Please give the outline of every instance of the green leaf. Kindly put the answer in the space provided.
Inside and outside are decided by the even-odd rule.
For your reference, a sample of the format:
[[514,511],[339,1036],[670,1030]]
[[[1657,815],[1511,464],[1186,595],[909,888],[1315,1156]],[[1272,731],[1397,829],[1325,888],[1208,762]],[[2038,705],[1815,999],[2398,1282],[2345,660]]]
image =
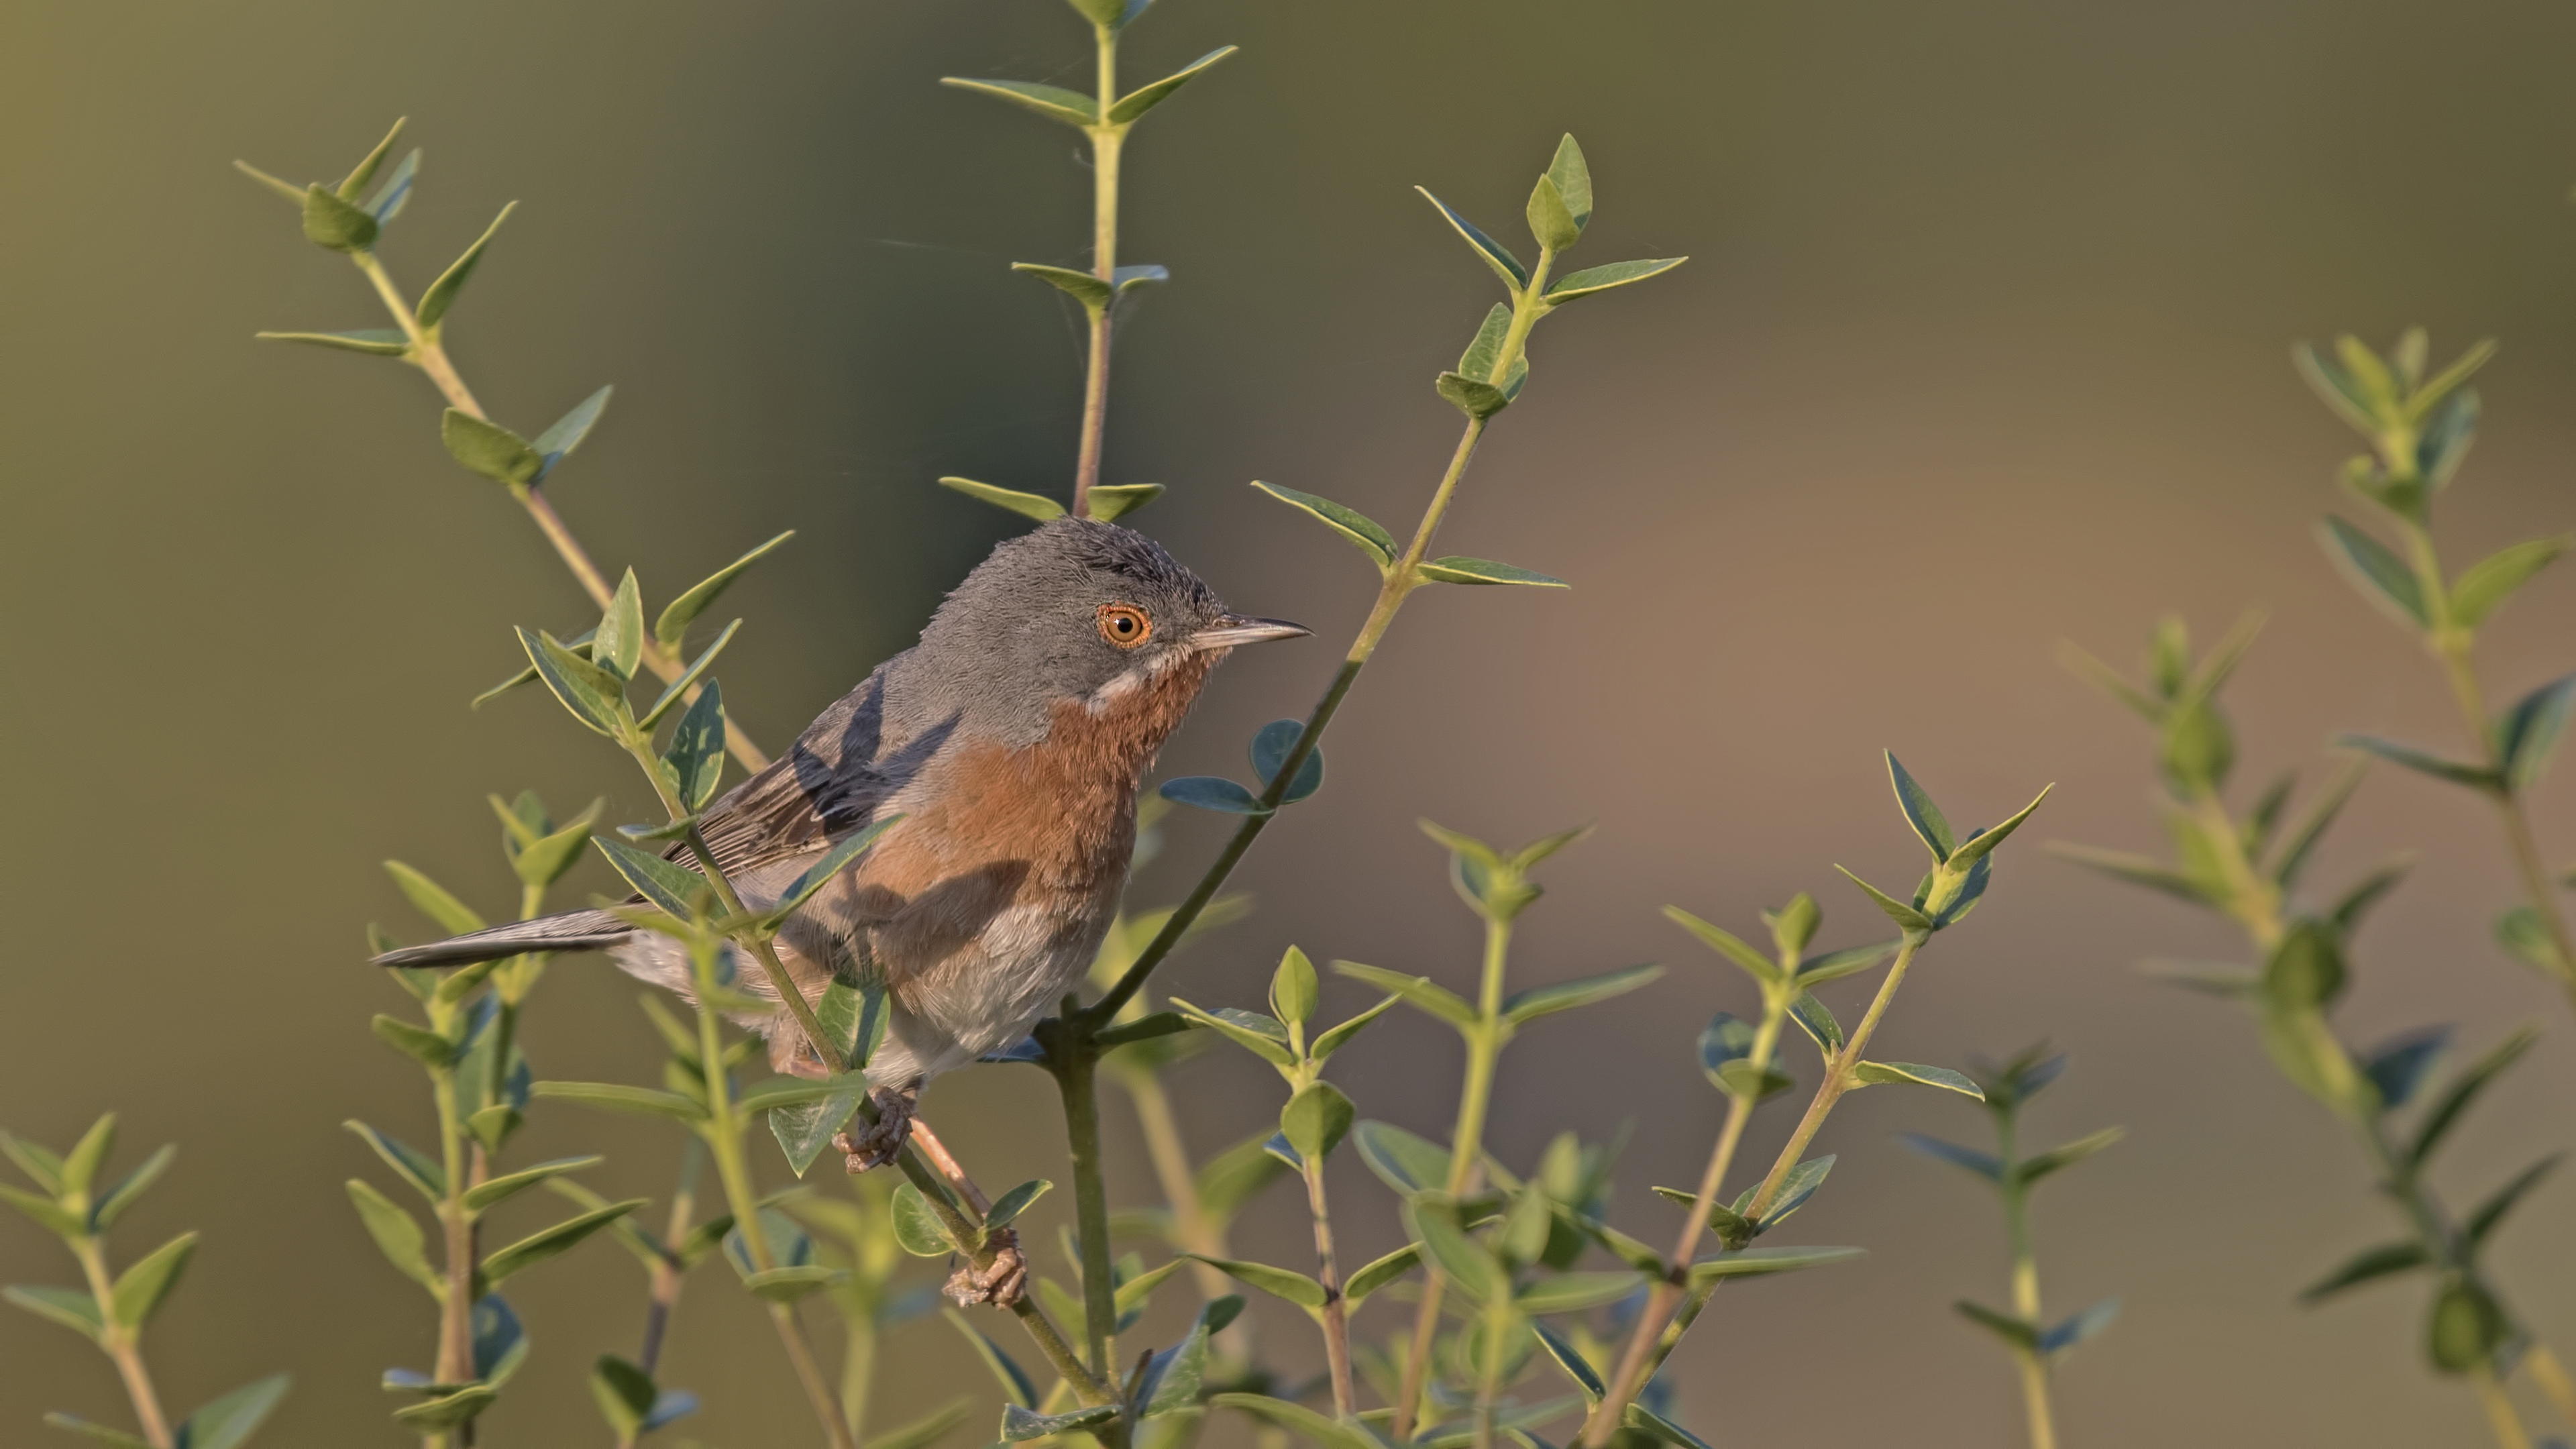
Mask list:
[[1349,1098],[1330,1082],[1314,1081],[1299,1089],[1280,1113],[1281,1130],[1300,1155],[1310,1163],[1327,1157],[1349,1131],[1355,1119],[1355,1109]]
[[2062,1357],[2077,1346],[2104,1331],[2118,1316],[2121,1301],[2116,1297],[2098,1302],[2042,1332],[2037,1343],[2038,1351],[2053,1361]]
[[1811,956],[1801,961],[1792,983],[1802,989],[1870,969],[1886,959],[1901,943],[1884,942]]
[[1885,757],[1894,792],[1909,826],[1930,851],[1936,864],[1946,863],[1957,849],[1957,842],[1944,816],[1929,795],[1889,750]]
[[443,1202],[447,1195],[447,1180],[443,1169],[438,1162],[404,1143],[378,1131],[362,1121],[351,1119],[343,1123],[344,1127],[359,1136],[392,1169],[434,1206]]
[[1480,1019],[1477,1010],[1462,997],[1429,979],[1353,962],[1337,960],[1331,966],[1337,973],[1397,996],[1427,1014],[1461,1027],[1473,1027]]
[[1673,269],[1687,261],[1686,257],[1626,261],[1575,271],[1553,281],[1543,297],[1551,306],[1559,306],[1576,299],[1643,281]]
[[[677,651],[691,625],[753,564],[796,535],[793,529],[777,535],[750,550],[674,599],[660,614],[654,623],[654,638],[666,649]],[[952,484],[965,480],[941,480]]]
[[1099,105],[1094,97],[1059,87],[1029,82],[943,77],[940,83],[958,89],[990,96],[1067,125],[1087,129],[1099,121]]
[[1753,1221],[1756,1234],[1765,1233],[1785,1220],[1814,1196],[1828,1176],[1838,1158],[1835,1153],[1823,1157],[1801,1161],[1782,1179],[1780,1189],[1767,1211]]
[[1321,1309],[1326,1301],[1326,1294],[1321,1284],[1301,1273],[1264,1264],[1191,1253],[1182,1255],[1206,1264],[1256,1289],[1309,1309]]
[[597,836],[593,843],[617,873],[652,904],[677,919],[687,921],[712,895],[712,883],[702,875],[678,863],[641,850],[609,836]]
[[1647,1285],[1638,1273],[1629,1271],[1564,1272],[1540,1279],[1519,1291],[1514,1300],[1520,1311],[1534,1315],[1582,1311],[1612,1303]]
[[1846,1262],[1864,1255],[1866,1250],[1853,1247],[1756,1247],[1721,1253],[1693,1264],[1688,1273],[1693,1284],[1703,1284],[1718,1279],[1772,1274]]
[[1310,1045],[1308,1054],[1309,1060],[1319,1065],[1326,1061],[1355,1035],[1397,1004],[1402,998],[1391,995],[1361,1013],[1318,1035]]
[[[513,869],[524,885],[542,889],[560,880],[577,864],[604,802],[594,801],[590,808],[563,828],[522,841],[514,835],[506,841]],[[507,827],[515,821],[509,806],[494,795],[490,800]]]
[[[1304,733],[1303,722],[1292,719],[1273,720],[1256,733],[1249,745],[1250,760],[1257,778],[1261,781],[1265,792]],[[1279,800],[1282,805],[1296,803],[1312,796],[1323,784],[1325,769],[1323,754],[1319,746],[1308,754]]]
[[69,1414],[49,1411],[44,1417],[44,1422],[49,1426],[86,1437],[122,1449],[150,1449],[148,1442],[123,1431]]
[[2023,1352],[2037,1353],[2041,1330],[2029,1320],[1986,1307],[1969,1300],[1958,1300],[1953,1303],[1954,1310],[1971,1321],[1993,1333],[2010,1347]]
[[2047,798],[2054,788],[2053,784],[2044,788],[2032,802],[2001,823],[1977,832],[1958,844],[1946,864],[1954,871],[1986,857],[2025,822]]
[[81,1194],[89,1192],[115,1140],[115,1114],[107,1113],[99,1117],[60,1162],[59,1175],[64,1194]]
[[1802,993],[1790,1006],[1789,1016],[1814,1042],[1828,1063],[1842,1050],[1846,1037],[1838,1021],[1827,1007],[1810,993]]
[[[1144,507],[1157,499],[1166,491],[1164,485],[1151,483],[1095,486],[1087,494],[1089,517],[1098,522],[1112,522]],[[1116,269],[1122,274],[1131,269],[1123,268]]]
[[1226,778],[1208,776],[1194,776],[1166,780],[1157,791],[1162,798],[1176,803],[1214,812],[1252,816],[1265,816],[1272,813],[1253,792]]
[[2346,985],[2347,973],[2339,944],[2330,929],[2313,921],[2295,924],[2266,963],[2263,980],[2264,992],[2275,1010],[2290,1012],[2321,1011],[2338,997]]
[[907,1252],[919,1257],[943,1257],[966,1249],[951,1240],[947,1226],[934,1212],[918,1187],[908,1183],[897,1187],[892,1198],[891,1221],[897,1241]]
[[14,1285],[0,1289],[0,1299],[85,1336],[96,1342],[103,1339],[105,1325],[95,1298],[86,1290]]
[[1845,868],[1836,865],[1836,869],[1861,888],[1883,912],[1902,929],[1911,934],[1928,934],[1936,928],[1932,920],[1905,903],[1888,896]]
[[1665,906],[1663,915],[1742,968],[1762,986],[1771,987],[1781,984],[1782,972],[1777,964],[1736,936],[1678,907]]
[[1046,1415],[1035,1413],[1016,1404],[1005,1403],[998,1437],[1004,1442],[1021,1442],[1100,1427],[1114,1421],[1122,1412],[1121,1405],[1109,1404],[1080,1408],[1064,1414]]
[[595,1165],[604,1160],[599,1155],[551,1160],[510,1174],[493,1178],[464,1194],[463,1202],[468,1212],[478,1214],[520,1192],[556,1177]]
[[510,430],[452,408],[442,414],[441,439],[453,458],[469,470],[512,486],[533,483],[544,469],[544,460],[533,445]]
[[340,197],[322,183],[312,183],[301,196],[303,234],[310,241],[331,250],[347,253],[362,252],[372,245],[379,231],[379,224],[374,216],[362,207]]
[[1416,186],[1416,190],[1430,202],[1497,275],[1516,296],[1528,283],[1528,271],[1511,252],[1422,187]]
[[1464,556],[1448,556],[1423,562],[1417,570],[1420,577],[1436,582],[1483,585],[1516,585],[1553,588],[1571,587],[1560,579],[1505,563]]
[[613,674],[620,683],[632,680],[640,660],[644,640],[640,591],[634,572],[630,567],[623,575],[594,635],[588,663]]
[[482,1279],[495,1286],[519,1272],[565,1252],[604,1227],[645,1205],[645,1200],[633,1198],[559,1222],[489,1255],[482,1264]]
[[2224,908],[2225,898],[2214,897],[2208,888],[2193,877],[2146,857],[2067,844],[2053,841],[2047,846],[2049,853],[2122,882],[2155,890],[2196,904]]
[[1424,1260],[1466,1298],[1483,1305],[1509,1296],[1512,1287],[1507,1270],[1492,1252],[1466,1232],[1456,1206],[1436,1196],[1428,1194],[1408,1199],[1403,1209],[1415,1239],[1422,1245]]
[[2431,628],[2431,615],[2419,582],[2407,564],[2377,539],[2339,518],[2329,515],[2319,535],[2329,555],[2358,590],[2398,621],[2422,629]]
[[350,1179],[345,1187],[368,1233],[390,1264],[437,1297],[444,1297],[444,1284],[425,1256],[426,1234],[416,1219],[363,1180]]
[[399,137],[407,118],[401,118],[396,121],[386,135],[339,184],[333,193],[343,200],[354,201],[376,174],[395,141]]
[[1042,1178],[1021,1183],[994,1201],[990,1210],[985,1216],[984,1225],[988,1234],[1008,1226],[1039,1198],[1052,1188],[1052,1183]]
[[1508,305],[1497,303],[1491,307],[1467,349],[1462,355],[1455,370],[1460,376],[1489,381],[1502,366],[1502,347],[1508,336],[1513,311]]
[[2004,1168],[2000,1160],[1990,1154],[1923,1134],[1909,1131],[1898,1133],[1899,1139],[1918,1152],[1961,1168],[1998,1183],[2004,1180]]
[[1543,174],[1537,181],[1525,205],[1525,219],[1534,239],[1545,251],[1560,252],[1572,247],[1580,238],[1582,228],[1576,221],[1565,200],[1550,177]]
[[2491,726],[2502,776],[2516,790],[2528,789],[2539,781],[2555,751],[2576,694],[2576,673],[2536,688],[2500,715]]
[[1354,1140],[1364,1162],[1394,1191],[1404,1197],[1443,1190],[1452,1169],[1452,1156],[1448,1149],[1385,1122],[1363,1121],[1354,1128]]
[[1269,1001],[1276,1018],[1284,1023],[1303,1023],[1311,1019],[1319,1000],[1318,979],[1310,960],[1302,950],[1293,945],[1287,948],[1274,972],[1269,989]]
[[926,1449],[953,1431],[970,1417],[974,1407],[971,1400],[958,1399],[939,1410],[867,1440],[862,1449]]
[[1592,183],[1585,158],[1579,146],[1570,133],[1562,136],[1546,174],[1579,231],[1587,226],[1593,211]]
[[2493,927],[2498,942],[2506,951],[2525,963],[2554,976],[2565,975],[2568,969],[2559,959],[2557,948],[2545,923],[2529,905],[2517,905],[2500,914]]
[[1352,542],[1383,572],[1390,568],[1401,551],[1399,544],[1382,526],[1354,510],[1320,496],[1256,480],[1251,485],[1256,490],[1313,516]]
[[2313,1305],[2347,1289],[2380,1278],[2426,1266],[2430,1261],[2421,1242],[2405,1241],[2372,1248],[2354,1256],[2335,1271],[2302,1291],[2299,1296],[2302,1303]]
[[547,1081],[536,1083],[532,1092],[540,1099],[561,1100],[632,1115],[657,1117],[694,1125],[706,1119],[705,1109],[680,1094],[621,1084]]
[[2365,913],[2400,884],[2411,868],[2413,861],[2401,859],[2364,877],[2348,889],[2325,914],[2336,931],[2348,938],[2357,930]]
[[1664,972],[1660,965],[1646,964],[1511,994],[1502,1004],[1501,1016],[1506,1021],[1517,1025],[1550,1014],[1589,1005],[1631,992],[1659,978]]
[[2532,1164],[2486,1199],[2464,1221],[2463,1232],[2473,1250],[2481,1246],[2507,1213],[2534,1187],[2556,1167],[2564,1154],[2554,1152]]
[[1443,372],[1435,380],[1435,392],[1471,418],[1486,419],[1504,409],[1513,400],[1512,395],[1503,388],[1481,380],[1468,378],[1453,372]]
[[2477,628],[2500,606],[2547,565],[2576,544],[2576,535],[2563,535],[2511,545],[2463,571],[2451,585],[2451,617],[2454,624],[2465,629]]
[[957,1308],[942,1309],[943,1316],[961,1333],[1002,1386],[1009,1402],[1031,1408],[1039,1402],[1038,1392],[1026,1372],[994,1341],[979,1330]]
[[87,1227],[94,1235],[108,1230],[156,1179],[164,1173],[175,1158],[176,1146],[164,1145],[106,1191],[93,1193],[93,1203],[87,1216]]
[[2101,1130],[2061,1146],[2023,1159],[2016,1169],[2018,1181],[2026,1185],[2035,1182],[2102,1150],[2124,1138],[2127,1129],[2115,1127]]
[[378,1014],[370,1021],[371,1028],[377,1037],[396,1050],[434,1070],[451,1065],[458,1055],[456,1045],[437,1033],[384,1014]]
[[255,339],[298,343],[377,356],[400,357],[410,353],[410,340],[404,332],[392,329],[363,329],[344,332],[307,332],[263,331],[254,334]]
[[1046,282],[1073,298],[1095,317],[1106,310],[1113,298],[1111,283],[1088,272],[1042,264],[1012,263],[1010,269]]
[[1533,1323],[1532,1328],[1540,1343],[1552,1360],[1577,1386],[1587,1403],[1597,1404],[1606,1396],[1607,1388],[1599,1373],[1572,1343],[1543,1323]]
[[40,1225],[67,1239],[76,1238],[86,1235],[86,1225],[81,1217],[71,1212],[51,1199],[10,1187],[0,1186],[0,1199]]
[[1419,1264],[1419,1245],[1407,1245],[1370,1262],[1351,1274],[1343,1289],[1343,1298],[1353,1308],[1380,1289],[1395,1281]]
[[590,1378],[594,1400],[621,1440],[630,1440],[637,1435],[660,1393],[653,1379],[640,1368],[610,1353],[596,1360]]
[[410,903],[451,934],[462,934],[483,929],[486,923],[482,917],[420,871],[400,861],[386,861],[382,865]]
[[498,1398],[498,1390],[481,1385],[466,1385],[446,1394],[397,1409],[392,1413],[395,1419],[417,1431],[434,1433],[449,1429],[477,1415]]
[[40,1145],[0,1131],[0,1155],[5,1155],[49,1196],[58,1196],[66,1190],[63,1178],[64,1163],[60,1157]]
[[1642,1433],[1651,1439],[1675,1446],[1679,1449],[1713,1449],[1708,1443],[1640,1403],[1631,1402],[1624,1411],[1623,1422],[1628,1428]]
[[365,207],[381,226],[388,224],[398,216],[406,204],[416,181],[422,152],[417,147],[405,155]]
[[505,206],[482,235],[423,292],[415,311],[415,321],[424,331],[438,326],[477,267],[492,238],[518,204],[513,202]]
[[2361,750],[2426,775],[2478,789],[2493,789],[2497,782],[2497,774],[2485,765],[2447,760],[2399,743],[2371,736],[2347,733],[2336,736],[2335,743],[2339,746]]
[[1172,1007],[1190,1020],[1215,1031],[1274,1066],[1287,1067],[1297,1060],[1286,1044],[1286,1030],[1267,1016],[1231,1008],[1209,1011],[1177,998],[1171,998]]
[[2517,1031],[2455,1077],[2441,1096],[2426,1111],[2404,1158],[2411,1170],[2420,1171],[2475,1098],[2494,1080],[2517,1061],[2537,1039],[2537,1029],[2528,1027]]
[[720,682],[709,680],[679,720],[662,758],[670,769],[675,792],[685,809],[702,813],[718,795],[724,770],[726,733]]
[[1366,1428],[1355,1422],[1343,1422],[1290,1401],[1251,1393],[1231,1392],[1212,1395],[1208,1401],[1211,1407],[1234,1409],[1302,1436],[1321,1449],[1387,1449],[1386,1445]]
[[2489,1293],[2475,1281],[2457,1280],[2445,1284],[2434,1304],[2427,1323],[2427,1349],[2434,1366],[2444,1373],[2458,1374],[2489,1366],[2512,1333],[2510,1321]]
[[1228,45],[1206,54],[1175,73],[1148,84],[1120,98],[1110,107],[1108,119],[1113,126],[1132,123],[1198,75],[1237,52],[1238,47]]
[[1860,1083],[1871,1085],[1909,1083],[1949,1090],[1982,1101],[1985,1093],[1973,1080],[1956,1070],[1908,1063],[1863,1061],[1855,1068],[1855,1076]]
[[848,1085],[828,1097],[770,1107],[767,1115],[770,1128],[793,1172],[800,1178],[857,1112],[869,1089],[863,1074],[855,1074]]
[[543,482],[566,457],[584,441],[603,411],[613,392],[613,386],[603,386],[547,428],[529,445],[540,458],[540,465],[533,481]]

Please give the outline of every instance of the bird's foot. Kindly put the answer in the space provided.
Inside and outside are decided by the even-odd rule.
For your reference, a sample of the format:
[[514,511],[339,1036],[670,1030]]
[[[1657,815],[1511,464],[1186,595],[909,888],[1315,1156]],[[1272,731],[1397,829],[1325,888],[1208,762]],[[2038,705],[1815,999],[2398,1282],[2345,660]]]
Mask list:
[[988,1264],[980,1269],[970,1262],[957,1268],[944,1289],[945,1294],[962,1307],[985,1303],[1009,1310],[1023,1298],[1029,1273],[1014,1230],[1004,1228],[993,1235],[994,1255]]
[[907,1142],[916,1110],[917,1094],[881,1087],[870,1095],[878,1110],[877,1120],[854,1131],[846,1131],[834,1137],[834,1145],[845,1152],[847,1172],[855,1174],[893,1163]]

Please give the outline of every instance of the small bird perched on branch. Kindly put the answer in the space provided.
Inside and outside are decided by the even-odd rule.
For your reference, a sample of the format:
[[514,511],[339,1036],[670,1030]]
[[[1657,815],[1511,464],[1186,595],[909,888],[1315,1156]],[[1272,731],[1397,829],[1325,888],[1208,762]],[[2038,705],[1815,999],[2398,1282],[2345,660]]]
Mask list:
[[[845,1144],[854,1171],[890,1161],[903,1143],[924,1082],[1016,1040],[1085,975],[1117,907],[1133,847],[1135,798],[1142,776],[1197,697],[1212,667],[1237,645],[1307,635],[1300,625],[1232,614],[1203,582],[1145,536],[1115,525],[1063,517],[1001,544],[946,598],[915,646],[887,660],[813,722],[785,755],[720,798],[701,818],[705,839],[750,910],[773,904],[836,841],[882,818],[901,817],[862,858],[789,919],[775,944],[809,1002],[833,981],[872,972],[886,984],[892,1010],[886,1040],[866,1069],[881,1120]],[[681,945],[596,909],[508,924],[377,957],[380,966],[452,966],[535,951],[605,950],[629,973],[689,996],[691,967]],[[767,1036],[776,1068],[812,1077],[826,1071],[783,1004],[739,1022]],[[752,995],[779,1000],[757,963],[738,958],[733,978]]]

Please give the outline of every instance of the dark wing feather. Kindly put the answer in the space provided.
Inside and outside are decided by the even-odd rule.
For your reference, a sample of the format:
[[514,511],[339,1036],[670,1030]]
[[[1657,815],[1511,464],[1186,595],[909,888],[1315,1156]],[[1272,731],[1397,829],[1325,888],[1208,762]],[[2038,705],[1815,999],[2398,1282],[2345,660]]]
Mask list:
[[[878,809],[913,772],[908,764],[880,760],[883,670],[882,666],[864,682],[824,711],[785,754],[719,799],[704,815],[702,825],[708,843],[729,874],[819,850],[829,841],[869,824]],[[924,751],[908,747],[899,754],[916,760]],[[675,858],[685,857],[685,846],[670,851]]]

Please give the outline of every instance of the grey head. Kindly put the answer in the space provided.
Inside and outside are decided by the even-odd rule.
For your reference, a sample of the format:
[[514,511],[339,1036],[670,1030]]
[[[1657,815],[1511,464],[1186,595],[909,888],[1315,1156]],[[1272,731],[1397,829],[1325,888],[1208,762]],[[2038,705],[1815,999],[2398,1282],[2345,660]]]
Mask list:
[[1295,623],[1234,615],[1207,585],[1150,538],[1120,526],[1067,517],[1001,543],[943,602],[914,649],[892,662],[887,701],[907,713],[946,716],[980,734],[1018,746],[1045,735],[1054,705],[1064,701],[1102,702],[1153,681],[1185,660],[1248,643],[1306,635]]

